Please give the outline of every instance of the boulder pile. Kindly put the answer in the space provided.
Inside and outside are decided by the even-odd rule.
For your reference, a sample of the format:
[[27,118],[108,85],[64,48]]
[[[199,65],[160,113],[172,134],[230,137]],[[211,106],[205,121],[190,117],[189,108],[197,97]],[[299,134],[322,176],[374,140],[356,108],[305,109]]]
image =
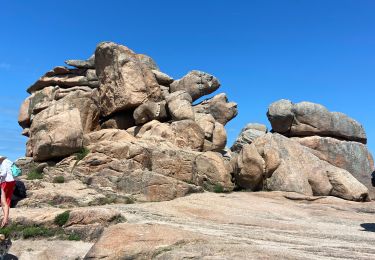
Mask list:
[[177,81],[160,70],[154,61],[146,55],[136,53],[124,46],[109,42],[98,44],[94,54],[87,60],[67,60],[65,66],[56,67],[44,75],[27,89],[30,95],[22,104],[18,120],[23,129],[23,135],[29,137],[26,150],[25,168],[33,163],[43,170],[46,181],[63,176],[74,187],[86,186],[76,193],[69,191],[69,195],[62,196],[50,185],[33,185],[39,189],[32,194],[38,203],[46,201],[50,193],[54,202],[68,202],[80,206],[100,204],[107,202],[162,201],[205,190],[221,192],[228,192],[236,189],[298,192],[305,195],[334,196],[349,200],[360,201],[369,201],[370,176],[374,168],[374,162],[366,146],[367,139],[363,127],[356,121],[341,113],[330,112],[323,106],[307,102],[295,104],[287,100],[280,100],[270,105],[267,115],[272,126],[271,132],[262,124],[248,124],[241,132],[231,149],[226,148],[227,139],[225,125],[237,115],[237,103],[229,102],[224,92],[202,101],[201,98],[216,91],[220,86],[219,80],[210,74],[194,70]]
[[244,128],[231,149],[238,154],[233,158],[233,163],[236,167],[234,174],[236,183],[239,187],[255,191],[259,190],[282,191],[292,191],[308,195],[316,195],[323,196],[330,195],[356,201],[368,201],[370,196],[375,194],[370,181],[370,176],[374,168],[374,163],[371,155],[366,146],[367,139],[363,127],[356,121],[341,113],[330,112],[322,105],[306,102],[295,104],[288,100],[280,100],[270,105],[267,114],[273,130],[268,134],[265,126],[250,124]]
[[226,94],[219,94],[209,99],[198,102],[203,96],[213,93],[220,87],[219,79],[209,74],[199,71],[192,71],[179,80],[175,80],[161,71],[151,58],[142,54],[137,54],[127,47],[110,42],[103,42],[98,45],[93,56],[86,60],[69,60],[64,63],[73,67],[59,66],[46,73],[26,90],[31,94],[24,102],[21,107],[18,120],[23,129],[23,135],[29,137],[25,154],[37,163],[48,162],[49,167],[45,167],[43,171],[46,177],[63,176],[67,179],[77,179],[104,195],[114,197],[118,200],[157,201],[168,200],[194,192],[209,190],[231,191],[234,186],[232,181],[230,161],[223,156],[227,138],[224,125],[237,115],[237,104],[228,101]]

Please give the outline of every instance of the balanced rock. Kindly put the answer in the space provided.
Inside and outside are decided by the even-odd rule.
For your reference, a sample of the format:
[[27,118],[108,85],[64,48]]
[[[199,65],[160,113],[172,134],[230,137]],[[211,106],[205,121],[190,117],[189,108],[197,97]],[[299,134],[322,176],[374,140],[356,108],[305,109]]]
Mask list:
[[223,125],[225,125],[231,120],[235,117],[236,117],[238,113],[237,108],[237,104],[233,102],[228,102],[228,100],[226,95],[227,94],[221,93],[209,99],[205,100],[198,104],[194,106],[194,111],[197,113],[202,113],[211,114],[215,119],[216,120]]
[[134,52],[126,47],[109,42],[103,42],[98,45],[95,54],[95,63],[96,71],[100,84],[99,94],[100,92],[100,102],[103,116],[108,116],[118,111],[136,107],[148,100],[153,101],[160,101],[161,97],[161,93],[160,88],[151,70],[142,63],[139,60]]
[[361,124],[344,114],[336,112],[329,112],[324,106],[308,102],[303,102],[295,104],[288,100],[280,100],[270,105],[267,114],[268,118],[271,123],[274,132],[280,133],[289,136],[308,136],[315,135],[332,137],[352,141],[360,142],[366,144],[367,138],[364,130]]
[[217,90],[220,86],[218,79],[211,75],[204,72],[198,71],[191,71],[186,75],[182,78],[173,82],[170,86],[170,91],[175,92],[180,90],[184,90],[188,92],[194,101],[205,95],[207,95]]
[[95,69],[95,55],[93,55],[87,60],[69,60],[65,61],[66,64],[70,66],[77,67],[75,68],[91,69]]

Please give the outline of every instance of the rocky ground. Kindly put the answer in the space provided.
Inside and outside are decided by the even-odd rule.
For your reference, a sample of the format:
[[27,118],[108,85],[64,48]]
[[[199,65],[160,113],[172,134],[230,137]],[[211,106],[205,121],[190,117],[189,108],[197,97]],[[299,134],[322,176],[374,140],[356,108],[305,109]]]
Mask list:
[[[309,197],[294,193],[278,192],[260,192],[254,193],[242,192],[226,194],[205,192],[164,202],[135,204],[115,204],[95,207],[96,212],[119,212],[127,219],[122,223],[111,225],[105,229],[99,239],[90,242],[49,240],[15,240],[9,253],[21,259],[81,259],[86,255],[85,259],[343,259],[375,259],[375,202],[352,202],[333,197]],[[13,209],[11,213],[14,221],[27,218],[34,221],[49,222],[56,213],[64,210],[50,206],[49,208],[27,208]],[[93,207],[74,209],[80,211],[82,216],[86,216],[85,210],[93,210]]]

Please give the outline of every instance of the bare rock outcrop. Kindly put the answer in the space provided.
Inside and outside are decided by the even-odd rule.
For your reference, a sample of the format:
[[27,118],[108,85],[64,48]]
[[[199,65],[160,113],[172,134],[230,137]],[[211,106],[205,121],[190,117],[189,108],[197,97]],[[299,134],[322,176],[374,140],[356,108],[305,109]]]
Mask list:
[[373,167],[372,157],[365,144],[367,139],[363,127],[356,121],[341,113],[331,112],[321,105],[305,102],[294,104],[288,100],[280,100],[270,105],[267,114],[273,128],[271,133],[267,133],[266,127],[258,124],[248,124],[241,132],[231,149],[235,154],[230,162],[234,165],[234,176],[236,184],[239,188],[251,190],[271,190],[292,191],[307,195],[331,195],[350,200],[363,201],[369,200],[374,194],[370,178]]
[[[356,121],[343,114],[329,111],[321,105],[305,102],[294,104],[286,99],[271,104],[267,114],[273,128],[270,134],[265,125],[247,124],[229,151],[226,147],[228,137],[224,126],[237,115],[237,104],[228,100],[226,94],[222,93],[197,103],[195,101],[217,90],[220,86],[219,79],[205,72],[193,70],[180,79],[175,79],[160,70],[152,58],[143,54],[138,54],[124,46],[109,42],[104,42],[97,45],[95,52],[88,60],[69,60],[65,62],[70,67],[58,66],[47,72],[27,90],[31,94],[21,105],[18,121],[23,129],[22,134],[29,137],[26,148],[26,155],[41,163],[51,161],[42,170],[48,180],[60,175],[73,183],[82,183],[95,192],[94,196],[87,202],[74,198],[72,204],[98,203],[103,198],[117,202],[169,200],[192,193],[204,191],[231,191],[235,188],[251,190],[291,191],[309,195],[331,195],[350,200],[362,201],[368,199],[368,190],[350,174],[366,184],[367,172],[374,169],[372,157],[365,145],[367,139],[363,127]],[[47,196],[42,191],[39,199]]]
[[[127,47],[110,42],[102,42],[96,47],[95,54],[87,60],[69,60],[64,63],[74,68],[59,66],[48,72],[28,89],[31,94],[20,107],[19,123],[24,129],[23,134],[30,137],[27,143],[27,156],[38,162],[53,160],[57,165],[53,167],[47,167],[42,171],[50,178],[61,175],[69,180],[85,183],[99,195],[112,198],[116,197],[116,201],[153,201],[170,200],[194,192],[209,190],[231,191],[233,187],[231,172],[228,162],[222,155],[227,141],[227,137],[224,125],[237,115],[236,103],[228,103],[225,93],[196,105],[193,101],[218,89],[221,83],[213,76],[202,71],[191,71],[181,79],[176,80],[160,70],[154,61],[147,55],[135,53]],[[74,205],[82,203],[72,199]]]
[[256,139],[253,144],[244,147],[239,158],[240,177],[250,179],[249,183],[253,184],[254,190],[263,190],[291,191],[307,195],[311,195],[324,196],[331,195],[350,200],[361,201],[365,201],[369,199],[368,189],[351,175],[348,171],[334,166],[325,161],[321,160],[310,152],[309,150],[295,141],[289,139],[281,135],[269,133]]

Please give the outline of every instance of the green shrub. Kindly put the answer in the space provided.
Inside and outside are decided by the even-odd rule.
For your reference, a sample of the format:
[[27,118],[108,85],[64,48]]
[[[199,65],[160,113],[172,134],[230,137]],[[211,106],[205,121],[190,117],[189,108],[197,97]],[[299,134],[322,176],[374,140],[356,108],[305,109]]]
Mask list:
[[29,225],[15,224],[11,224],[3,228],[0,228],[0,233],[5,235],[5,237],[15,240],[20,238],[27,239],[39,237],[55,237],[64,240],[71,240],[76,241],[81,240],[81,237],[77,234],[69,232],[65,232],[63,228],[60,227],[56,228],[47,227],[42,225]]
[[49,229],[45,227],[39,226],[28,226],[30,227],[25,227],[22,232],[22,235],[24,239],[35,237],[50,237],[55,235],[56,231],[52,229]]
[[64,176],[57,176],[53,178],[53,183],[64,183],[65,181],[65,180]]
[[0,233],[5,235],[5,237],[9,237],[10,235],[14,233],[18,233],[20,231],[19,229],[19,225],[15,224],[11,224],[2,228],[0,228]]
[[70,215],[70,211],[66,211],[60,214],[55,217],[54,222],[55,224],[61,227],[66,224],[68,220]]
[[217,183],[214,187],[214,189],[213,189],[215,193],[223,193],[224,191],[224,189],[222,185],[218,184]]
[[30,180],[43,179],[43,173],[39,171],[38,171],[35,169],[31,170],[27,175],[27,180]]
[[69,233],[69,237],[68,235],[67,240],[73,241],[77,241],[81,240],[81,238],[78,234],[74,233],[70,234]]
[[79,161],[86,157],[90,152],[89,149],[85,148],[87,147],[82,147],[80,151],[74,154],[75,155],[77,160]]

